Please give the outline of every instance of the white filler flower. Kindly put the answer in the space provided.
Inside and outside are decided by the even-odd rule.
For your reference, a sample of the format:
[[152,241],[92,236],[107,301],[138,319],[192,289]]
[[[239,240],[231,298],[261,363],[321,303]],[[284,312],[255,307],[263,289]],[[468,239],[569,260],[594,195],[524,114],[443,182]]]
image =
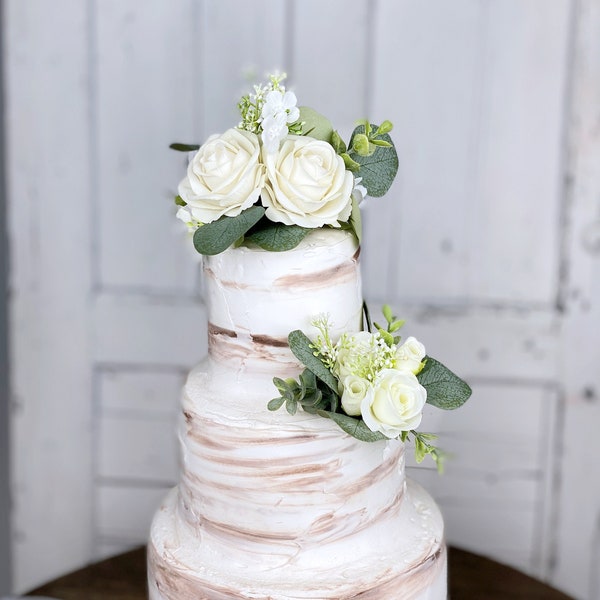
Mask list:
[[300,113],[296,105],[297,101],[295,94],[289,91],[273,90],[266,95],[266,99],[261,112],[261,126],[263,130],[261,136],[265,150],[269,153],[276,152],[279,148],[280,142],[288,135],[288,123],[293,123],[298,120]]

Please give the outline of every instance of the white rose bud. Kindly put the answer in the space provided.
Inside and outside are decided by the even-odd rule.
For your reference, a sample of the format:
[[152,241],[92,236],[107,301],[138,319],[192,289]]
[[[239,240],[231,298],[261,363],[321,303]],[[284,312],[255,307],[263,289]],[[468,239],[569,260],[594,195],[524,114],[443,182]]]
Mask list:
[[356,416],[361,414],[361,404],[365,397],[373,392],[372,387],[366,379],[353,375],[348,375],[343,382],[343,391],[341,399],[342,408],[349,416]]
[[426,390],[420,384],[415,375],[407,371],[398,371],[394,369],[384,369],[380,373],[374,386],[373,394],[364,398],[361,404],[361,413],[363,420],[371,431],[379,431],[389,438],[396,438],[401,432],[411,430],[419,426],[427,396]]
[[188,166],[187,175],[179,185],[178,192],[194,218],[203,223],[209,223],[224,215],[234,217],[251,206],[258,200],[264,181],[264,167],[260,162],[260,146],[259,139],[255,134],[242,130],[230,129],[223,134],[210,136],[193,157]]
[[270,220],[288,225],[294,224],[308,228],[316,228],[325,225],[338,226],[338,221],[345,221],[349,218],[351,210],[351,196],[354,185],[353,174],[346,170],[343,160],[327,142],[304,136],[289,135],[283,140],[279,152],[271,153],[263,151],[263,161],[266,166],[267,178],[261,198],[266,209],[266,215]]
[[396,369],[404,371],[409,371],[415,374],[418,374],[422,368],[422,362],[426,355],[425,346],[415,338],[411,336],[407,338],[405,342],[397,348],[395,359],[396,357]]

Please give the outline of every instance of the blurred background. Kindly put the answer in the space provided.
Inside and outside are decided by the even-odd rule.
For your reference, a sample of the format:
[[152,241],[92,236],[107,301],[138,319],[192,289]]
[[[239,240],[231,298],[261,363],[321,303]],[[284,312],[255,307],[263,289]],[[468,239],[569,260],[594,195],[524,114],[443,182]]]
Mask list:
[[358,118],[393,120],[401,171],[386,198],[369,200],[365,208],[364,290],[373,310],[388,301],[429,350],[473,384],[474,398],[457,414],[428,413],[422,429],[440,433],[440,445],[454,455],[441,478],[427,462],[409,469],[435,496],[445,516],[448,542],[512,565],[583,600],[600,599],[600,170],[600,2],[596,0],[194,0],[4,0],[2,9],[4,134],[3,149],[4,188],[0,203],[0,298],[0,593],[27,589],[88,562],[145,542],[152,513],[178,476],[175,418],[184,374],[206,351],[206,320],[198,258],[175,215],[172,197],[185,170],[186,157],[167,149],[171,141],[198,142],[237,123],[236,102],[266,71],[285,70],[300,102],[323,112],[346,137]]

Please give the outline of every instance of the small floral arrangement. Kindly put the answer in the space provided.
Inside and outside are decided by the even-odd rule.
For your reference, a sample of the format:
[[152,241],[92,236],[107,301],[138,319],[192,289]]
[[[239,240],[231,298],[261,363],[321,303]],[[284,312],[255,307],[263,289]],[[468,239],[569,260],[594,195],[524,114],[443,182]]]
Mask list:
[[274,378],[273,382],[281,395],[269,402],[268,409],[274,411],[284,406],[293,416],[300,405],[305,411],[331,419],[345,432],[360,440],[370,442],[387,439],[414,440],[416,461],[421,462],[426,455],[430,455],[441,472],[445,455],[432,443],[436,435],[415,431],[421,422],[423,408],[426,403],[445,410],[458,408],[471,396],[471,389],[466,383],[434,358],[427,356],[424,345],[412,336],[401,343],[400,335],[394,335],[405,323],[393,315],[387,304],[382,311],[388,325],[384,328],[376,323],[374,331],[365,305],[366,331],[344,333],[335,344],[330,335],[330,322],[328,316],[320,315],[312,322],[319,333],[313,342],[300,330],[290,332],[288,339],[290,349],[305,367],[298,380]]
[[180,183],[175,201],[179,208],[177,215],[194,233],[193,239],[196,250],[205,255],[219,254],[231,246],[252,243],[272,252],[293,249],[313,229],[323,227],[345,228],[353,231],[360,242],[361,228],[359,205],[366,195],[380,197],[389,189],[398,170],[398,158],[389,134],[393,125],[387,120],[376,126],[361,120],[346,145],[328,119],[309,107],[297,106],[296,96],[283,85],[286,75],[270,75],[267,85],[254,85],[253,92],[243,96],[238,105],[242,118],[237,127],[209,137],[203,145],[171,144],[172,149],[194,153],[189,163],[186,176]]

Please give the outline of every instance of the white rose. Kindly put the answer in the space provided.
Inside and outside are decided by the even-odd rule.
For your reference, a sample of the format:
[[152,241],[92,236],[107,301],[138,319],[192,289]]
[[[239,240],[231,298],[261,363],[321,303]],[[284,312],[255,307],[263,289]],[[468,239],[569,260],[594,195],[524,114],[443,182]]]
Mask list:
[[397,348],[395,359],[396,359],[396,369],[409,371],[415,374],[418,374],[422,368],[422,362],[426,355],[426,351],[424,345],[412,336],[407,338],[403,344]]
[[361,414],[361,403],[368,395],[373,393],[373,389],[369,382],[365,379],[354,375],[348,375],[343,382],[343,391],[341,399],[342,408],[349,416],[356,416]]
[[232,217],[237,215],[254,204],[258,199],[264,182],[264,167],[260,162],[260,145],[258,137],[253,133],[236,129],[230,129],[223,134],[210,136],[193,157],[188,166],[187,175],[179,185],[178,192],[182,199],[187,203],[187,207],[194,218],[203,223],[209,223],[224,215]]
[[263,152],[263,161],[266,166],[267,178],[262,195],[262,201],[266,209],[266,215],[270,220],[290,225],[294,224],[309,228],[316,228],[325,225],[338,226],[338,221],[345,221],[349,218],[351,210],[351,196],[354,185],[353,174],[346,170],[342,157],[338,156],[330,144],[307,136],[297,136],[289,135],[284,140],[279,151],[274,153]]
[[414,429],[420,424],[423,408],[426,402],[427,394],[425,389],[420,384],[414,374],[393,369],[386,369],[381,371],[374,386],[373,394],[364,398],[361,404],[361,413],[363,420],[371,431],[379,431],[389,438],[395,438],[403,431]]

